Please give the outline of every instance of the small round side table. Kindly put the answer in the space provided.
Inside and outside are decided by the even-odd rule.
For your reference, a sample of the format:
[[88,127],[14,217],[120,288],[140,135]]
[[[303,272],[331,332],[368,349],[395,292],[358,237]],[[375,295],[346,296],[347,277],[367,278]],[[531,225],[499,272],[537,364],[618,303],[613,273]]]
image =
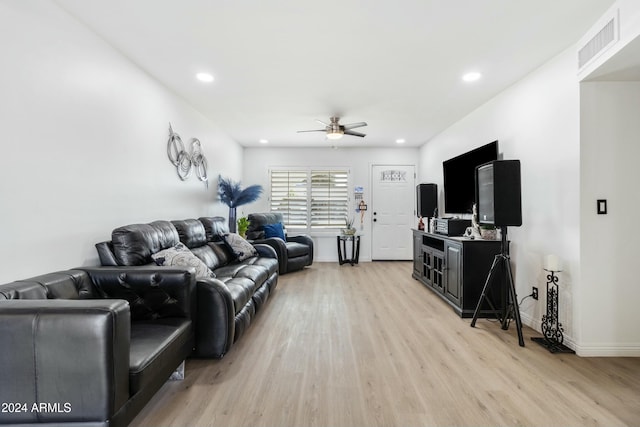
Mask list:
[[[337,236],[337,241],[338,257],[339,265],[343,264],[348,263],[352,266],[358,263],[359,259],[360,243],[360,235],[348,235],[342,234]],[[351,241],[351,250],[350,257],[347,257],[347,241]]]

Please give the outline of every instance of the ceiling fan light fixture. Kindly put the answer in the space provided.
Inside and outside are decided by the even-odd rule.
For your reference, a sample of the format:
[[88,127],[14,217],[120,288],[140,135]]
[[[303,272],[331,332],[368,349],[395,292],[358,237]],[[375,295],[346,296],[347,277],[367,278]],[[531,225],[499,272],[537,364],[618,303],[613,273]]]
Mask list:
[[340,130],[338,131],[334,130],[327,133],[326,136],[328,139],[335,140],[342,138],[344,134],[344,131]]
[[330,124],[319,120],[315,120],[326,127],[322,129],[304,130],[297,131],[298,133],[311,132],[324,132],[327,140],[336,140],[340,139],[345,135],[360,137],[366,137],[364,133],[354,131],[353,129],[367,126],[366,122],[351,123],[343,125],[339,124],[339,117],[334,116],[330,118]]

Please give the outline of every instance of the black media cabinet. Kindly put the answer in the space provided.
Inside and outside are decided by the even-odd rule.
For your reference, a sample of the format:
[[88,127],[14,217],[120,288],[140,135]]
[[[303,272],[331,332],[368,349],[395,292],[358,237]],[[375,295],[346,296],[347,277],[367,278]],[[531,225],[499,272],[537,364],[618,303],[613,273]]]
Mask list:
[[[492,240],[472,239],[465,237],[452,237],[413,230],[413,244],[414,256],[412,276],[429,288],[451,305],[455,312],[463,318],[472,318],[495,256],[501,252],[501,242]],[[480,312],[480,317],[493,317],[504,310],[506,298],[506,286],[501,274],[495,279],[503,282],[492,286],[488,295],[494,306],[495,312],[486,301]]]

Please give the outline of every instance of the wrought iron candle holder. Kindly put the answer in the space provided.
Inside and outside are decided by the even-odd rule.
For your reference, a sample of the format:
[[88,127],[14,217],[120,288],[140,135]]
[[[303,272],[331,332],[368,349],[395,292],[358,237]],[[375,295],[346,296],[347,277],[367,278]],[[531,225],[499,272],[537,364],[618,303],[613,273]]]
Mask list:
[[562,324],[558,321],[559,297],[558,277],[557,274],[562,270],[553,270],[545,268],[544,270],[548,272],[546,287],[546,314],[542,316],[541,329],[544,337],[532,337],[531,339],[546,348],[552,353],[574,353],[574,351],[563,344],[564,336],[563,334],[564,330]]

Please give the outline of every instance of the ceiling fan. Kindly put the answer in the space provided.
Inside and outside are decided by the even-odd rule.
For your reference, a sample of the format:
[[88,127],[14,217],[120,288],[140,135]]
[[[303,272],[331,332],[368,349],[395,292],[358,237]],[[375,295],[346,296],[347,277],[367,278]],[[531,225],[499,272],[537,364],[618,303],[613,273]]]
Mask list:
[[305,132],[325,132],[328,139],[336,140],[342,138],[343,135],[349,135],[361,137],[365,137],[366,135],[362,133],[351,130],[352,129],[367,126],[367,122],[362,122],[347,124],[343,125],[339,124],[339,117],[330,117],[330,123],[326,123],[319,120],[315,120],[325,126],[325,129],[307,130],[298,131],[298,133]]

